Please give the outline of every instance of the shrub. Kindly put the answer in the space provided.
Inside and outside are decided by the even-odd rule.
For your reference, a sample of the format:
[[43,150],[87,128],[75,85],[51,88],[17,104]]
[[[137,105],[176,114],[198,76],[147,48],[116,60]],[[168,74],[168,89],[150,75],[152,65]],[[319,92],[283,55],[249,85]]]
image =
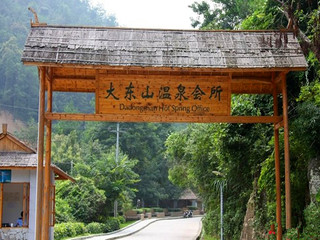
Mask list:
[[181,209],[179,208],[169,208],[168,211],[171,212],[181,212]]
[[303,236],[308,239],[308,238],[313,239],[319,239],[320,233],[320,227],[319,229],[320,223],[320,208],[317,203],[312,203],[305,209],[304,214],[305,216],[306,226],[304,229],[304,231]]
[[151,212],[151,208],[142,208],[142,210],[146,213]]
[[98,233],[102,233],[104,230],[104,225],[103,223],[93,222],[91,223],[89,223],[86,227],[88,232],[94,234]]
[[122,224],[126,222],[126,220],[124,216],[119,216],[115,218],[119,221],[119,224]]
[[56,224],[54,228],[54,238],[57,240],[58,240],[69,237],[73,237],[79,235],[80,235],[86,232],[85,229],[85,227],[83,223],[71,222],[67,222],[69,223],[64,223]]
[[116,231],[116,230],[120,229],[120,221],[116,218],[112,217],[114,218],[109,218],[105,224],[104,223],[104,228],[103,232],[107,233],[108,232]]
[[132,209],[132,211],[136,211],[138,215],[139,214],[141,214],[145,211],[142,209]]
[[162,208],[157,207],[153,208],[154,212],[163,212],[164,211],[163,208]]
[[72,223],[72,228],[73,228],[75,232],[75,236],[82,235],[88,232],[87,231],[87,230],[84,223],[78,222],[74,222],[76,223]]
[[54,231],[54,239],[58,240],[63,239],[69,237],[73,237],[87,233],[87,230],[84,223],[76,222],[67,222],[69,223],[65,223],[55,224]]
[[188,206],[186,207],[190,210],[198,210],[198,207],[192,206]]
[[298,230],[294,228],[290,228],[292,229],[288,229],[284,237],[286,238],[284,239],[298,239]]
[[60,240],[67,237],[67,229],[65,228],[64,223],[60,223],[62,224],[55,224],[54,231],[54,239],[59,240]]

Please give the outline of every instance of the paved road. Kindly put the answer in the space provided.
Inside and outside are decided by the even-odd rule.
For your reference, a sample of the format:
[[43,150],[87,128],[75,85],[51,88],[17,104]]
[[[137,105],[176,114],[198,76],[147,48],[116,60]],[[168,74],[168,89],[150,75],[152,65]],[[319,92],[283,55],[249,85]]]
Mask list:
[[151,224],[137,233],[127,237],[120,239],[125,240],[165,240],[195,240],[199,233],[201,225],[201,217],[192,217],[194,218],[179,219],[165,220],[157,221]]

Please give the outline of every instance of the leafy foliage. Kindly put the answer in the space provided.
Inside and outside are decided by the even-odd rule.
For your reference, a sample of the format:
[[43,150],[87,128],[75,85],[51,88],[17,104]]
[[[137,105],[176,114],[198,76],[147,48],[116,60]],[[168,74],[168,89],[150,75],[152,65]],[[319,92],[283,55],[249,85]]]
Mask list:
[[86,233],[87,231],[85,227],[84,223],[76,222],[67,222],[69,223],[64,223],[56,224],[54,230],[54,238],[58,240],[64,239],[68,237],[72,237]]
[[[203,29],[279,29],[288,27],[294,31],[300,41],[308,63],[308,70],[304,73],[288,73],[289,117],[290,121],[291,165],[291,180],[293,225],[308,229],[308,226],[312,225],[311,221],[304,221],[310,216],[318,211],[312,206],[309,207],[307,171],[310,159],[317,159],[319,155],[319,95],[319,41],[319,1],[285,1],[279,0],[249,1],[245,3],[237,1],[231,1],[211,0],[211,6],[208,2],[194,3],[191,7],[201,18],[194,20],[193,26]],[[239,196],[239,192],[247,196],[254,182],[254,189],[256,201],[256,216],[255,223],[256,233],[262,237],[264,236],[271,223],[275,223],[275,191],[274,158],[272,150],[274,143],[270,130],[266,127],[248,125],[244,126],[232,125],[225,127],[218,151],[223,152],[219,156],[220,161],[217,165],[218,170],[227,170],[226,177],[235,177],[238,181],[232,184],[232,188],[238,189],[234,192],[228,190],[228,198],[234,199],[243,199]],[[237,96],[238,101],[233,104],[233,111],[239,113],[262,115],[272,114],[272,104],[271,99],[261,98],[262,102],[252,100],[246,96],[242,99]],[[208,206],[209,211],[208,215],[211,219],[204,220],[206,224],[217,222],[211,214],[215,207]],[[242,215],[241,206],[233,206],[233,212]],[[303,215],[303,209],[307,207],[311,211]],[[284,166],[281,164],[281,175],[284,176]],[[179,174],[171,175],[172,179],[179,178]],[[265,105],[264,109],[257,107],[259,103]],[[281,143],[279,152],[283,152],[283,147]],[[193,161],[192,156],[188,156],[188,161]],[[280,140],[284,133],[280,132]],[[251,145],[250,151],[245,150]],[[231,163],[238,167],[232,168]],[[281,163],[283,163],[283,156],[281,155]],[[282,184],[282,193],[285,188]],[[296,235],[296,230],[291,233]],[[182,146],[188,144],[182,142]],[[246,161],[240,160],[246,157]],[[207,184],[215,182],[211,180]],[[219,202],[215,202],[216,208]],[[217,152],[215,148],[212,152]],[[180,157],[177,153],[175,157]]]
[[72,215],[76,220],[80,220],[87,223],[99,220],[100,212],[103,207],[106,200],[105,194],[103,190],[98,189],[94,184],[93,180],[83,177],[78,178],[76,183],[66,182],[58,183],[56,193],[58,199],[64,199],[68,204],[72,210]]
[[198,20],[193,19],[192,24],[193,27],[199,27],[202,29],[234,29],[243,20],[256,9],[260,7],[264,2],[264,0],[251,0],[247,1],[235,0],[231,1],[225,0],[212,0],[214,8],[212,10],[210,4],[204,1],[200,3],[196,2],[191,5],[192,10],[203,18],[203,22],[202,23]]

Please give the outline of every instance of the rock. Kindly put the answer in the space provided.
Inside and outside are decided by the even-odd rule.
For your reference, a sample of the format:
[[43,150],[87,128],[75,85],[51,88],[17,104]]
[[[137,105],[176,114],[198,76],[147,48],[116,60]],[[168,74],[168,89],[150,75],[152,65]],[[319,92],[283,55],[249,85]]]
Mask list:
[[253,240],[257,239],[255,237],[254,223],[255,215],[255,201],[254,203],[255,192],[252,192],[248,201],[247,205],[247,209],[246,214],[244,219],[243,228],[241,234],[240,240]]
[[319,192],[320,188],[320,158],[318,157],[315,158],[310,160],[308,168],[309,189],[310,193],[310,198],[312,202],[314,202],[316,201],[315,197],[318,192]]

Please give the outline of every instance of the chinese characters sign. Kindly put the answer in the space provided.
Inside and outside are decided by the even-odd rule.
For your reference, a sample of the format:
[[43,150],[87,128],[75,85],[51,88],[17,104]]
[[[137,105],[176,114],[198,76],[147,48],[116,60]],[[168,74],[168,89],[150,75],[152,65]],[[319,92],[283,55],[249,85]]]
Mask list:
[[104,114],[112,113],[116,114],[135,115],[147,114],[155,115],[186,116],[226,116],[230,115],[230,82],[228,77],[224,76],[219,77],[199,76],[175,76],[129,75],[105,75],[101,74],[98,78],[97,101],[96,107],[97,113]]

